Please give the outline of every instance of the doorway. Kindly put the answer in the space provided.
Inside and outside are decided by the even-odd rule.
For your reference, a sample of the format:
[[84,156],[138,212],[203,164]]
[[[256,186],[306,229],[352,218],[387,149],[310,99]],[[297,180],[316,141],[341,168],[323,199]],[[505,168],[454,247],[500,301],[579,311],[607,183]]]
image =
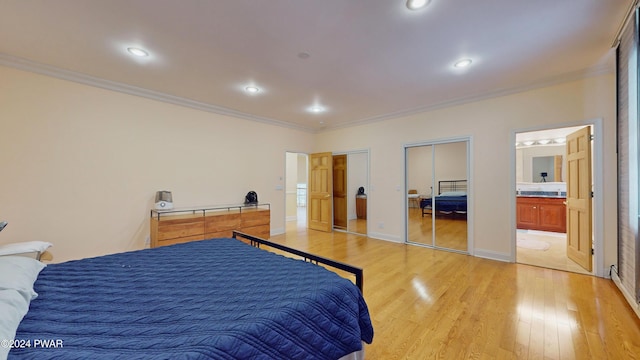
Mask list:
[[[591,275],[599,273],[603,259],[601,250],[602,216],[596,205],[601,199],[601,162],[602,140],[598,138],[601,123],[597,120],[590,123],[558,128],[546,128],[515,133],[515,174],[514,178],[515,196],[515,231],[513,253],[516,262],[531,265]],[[572,152],[575,134],[582,131],[585,143],[591,149],[583,180],[576,180],[577,174]],[[583,243],[582,259],[577,259],[574,247],[575,240],[578,235],[582,235]],[[573,205],[577,202],[590,208],[577,221]],[[582,187],[583,200],[575,200],[574,195],[580,182]]]
[[307,224],[307,197],[308,175],[308,155],[304,153],[290,152],[286,152],[285,185],[285,209],[286,229],[306,228]]
[[467,193],[470,188],[469,175],[470,153],[469,139],[457,139],[444,141],[405,145],[405,195],[406,243],[465,253],[469,253],[469,210]]

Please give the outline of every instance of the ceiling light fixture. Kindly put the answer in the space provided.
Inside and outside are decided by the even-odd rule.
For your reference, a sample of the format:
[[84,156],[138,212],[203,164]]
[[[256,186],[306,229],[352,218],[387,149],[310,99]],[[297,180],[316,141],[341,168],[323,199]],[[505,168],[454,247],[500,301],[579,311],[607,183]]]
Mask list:
[[553,141],[559,144],[562,144],[566,142],[566,138],[557,138]]
[[550,140],[546,139],[542,139],[544,140],[538,140],[537,142],[542,145],[545,145],[550,143]]
[[426,6],[430,3],[431,0],[407,0],[406,5],[410,10],[417,10]]
[[138,57],[145,57],[149,56],[149,53],[146,51],[142,49],[134,47],[131,47],[127,48],[127,51],[133,55],[137,56]]
[[461,59],[454,63],[454,67],[459,68],[465,68],[471,65],[472,64],[472,60],[470,59]]
[[319,105],[315,105],[310,107],[306,110],[312,113],[321,113],[325,111],[326,109],[323,107]]
[[528,146],[530,146],[534,144],[536,142],[532,141],[525,141],[524,140],[523,145]]
[[245,86],[245,91],[248,93],[254,94],[259,92],[261,90],[258,87],[254,86],[247,86],[246,88]]

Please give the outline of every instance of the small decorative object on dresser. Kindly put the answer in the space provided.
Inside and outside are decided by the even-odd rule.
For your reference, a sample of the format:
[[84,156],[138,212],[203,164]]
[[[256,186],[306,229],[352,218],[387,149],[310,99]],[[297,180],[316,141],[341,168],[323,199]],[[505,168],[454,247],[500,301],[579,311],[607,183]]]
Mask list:
[[170,191],[158,191],[156,192],[155,201],[155,209],[162,210],[168,210],[173,209],[173,205],[172,194]]
[[9,222],[4,221],[0,221],[0,231],[1,231],[5,228],[8,223]]
[[245,197],[245,204],[257,204],[258,202],[258,196],[256,192],[254,191],[249,191]]

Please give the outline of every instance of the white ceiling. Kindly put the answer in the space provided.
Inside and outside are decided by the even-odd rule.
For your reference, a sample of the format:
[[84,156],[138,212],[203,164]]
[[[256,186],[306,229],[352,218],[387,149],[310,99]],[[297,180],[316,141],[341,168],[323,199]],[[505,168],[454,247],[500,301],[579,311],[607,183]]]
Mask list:
[[[402,0],[57,0],[0,0],[0,63],[78,81],[221,113],[313,131],[384,119],[612,70],[612,42],[632,0],[432,0],[427,9],[409,11]],[[149,58],[135,59],[125,51],[128,46],[142,47],[150,53]],[[453,68],[453,63],[460,58],[473,58],[473,65],[463,70]],[[314,104],[324,105],[328,111],[318,114],[307,113],[305,109]],[[242,91],[250,83],[262,88],[258,94],[250,96]]]

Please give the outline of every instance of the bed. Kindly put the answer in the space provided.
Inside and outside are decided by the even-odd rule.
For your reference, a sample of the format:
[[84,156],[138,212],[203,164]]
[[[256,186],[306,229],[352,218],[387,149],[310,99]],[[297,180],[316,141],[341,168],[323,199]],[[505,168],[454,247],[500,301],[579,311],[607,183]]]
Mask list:
[[[308,254],[241,233],[234,232],[234,238],[206,240],[47,265],[39,274],[32,289],[39,295],[30,302],[30,308],[17,329],[14,347],[9,353],[8,359],[111,359],[115,358],[134,359],[338,359],[361,350],[364,342],[372,343],[373,331],[367,306],[362,295],[362,269]],[[337,267],[356,276],[356,284],[322,267],[318,263]],[[304,257],[295,259],[260,249],[261,244]],[[18,341],[31,341],[30,347],[25,346]]]
[[467,180],[444,180],[438,182],[438,195],[434,197],[421,199],[420,204],[422,215],[428,214],[434,211],[437,216],[446,216],[458,218],[466,218],[467,210]]

